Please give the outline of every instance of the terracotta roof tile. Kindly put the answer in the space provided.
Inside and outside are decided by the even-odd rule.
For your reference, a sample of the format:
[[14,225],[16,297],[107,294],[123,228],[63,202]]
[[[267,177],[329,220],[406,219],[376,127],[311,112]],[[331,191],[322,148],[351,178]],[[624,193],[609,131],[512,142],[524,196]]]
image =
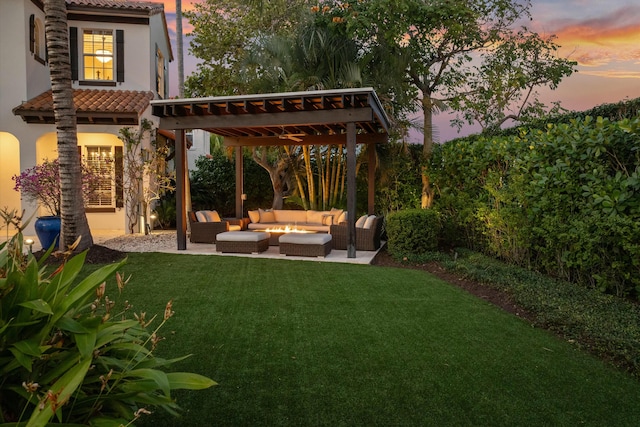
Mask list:
[[[129,120],[138,118],[149,105],[150,101],[154,98],[153,92],[141,91],[106,90],[84,89],[74,89],[74,102],[79,123],[90,123],[110,121],[118,123],[125,119]],[[25,102],[13,109],[14,114],[22,116],[25,121],[33,123],[50,123],[53,116],[53,106],[52,91],[49,90]]]
[[163,3],[147,1],[121,0],[66,0],[68,6],[88,7],[97,8],[103,8],[127,10],[146,10],[152,12],[159,12],[164,10],[164,5]]

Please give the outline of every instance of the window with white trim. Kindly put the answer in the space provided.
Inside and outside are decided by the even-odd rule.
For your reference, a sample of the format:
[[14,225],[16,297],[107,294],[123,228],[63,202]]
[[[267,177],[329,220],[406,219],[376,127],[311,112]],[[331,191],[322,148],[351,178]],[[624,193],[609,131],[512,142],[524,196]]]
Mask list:
[[114,40],[113,31],[109,30],[84,30],[82,43],[84,80],[114,81]]
[[114,152],[112,146],[86,146],[86,162],[87,166],[95,175],[99,176],[96,186],[96,191],[94,191],[87,201],[87,208],[115,208],[115,173]]

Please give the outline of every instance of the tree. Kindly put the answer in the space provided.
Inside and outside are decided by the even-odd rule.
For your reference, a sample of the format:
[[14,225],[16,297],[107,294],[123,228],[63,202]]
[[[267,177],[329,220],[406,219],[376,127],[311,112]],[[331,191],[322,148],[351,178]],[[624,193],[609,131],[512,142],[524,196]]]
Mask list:
[[207,0],[195,4],[193,10],[183,13],[193,27],[191,45],[191,53],[201,60],[196,73],[188,78],[185,84],[185,90],[188,96],[209,96],[242,94],[247,93],[247,75],[253,75],[254,70],[247,68],[243,61],[247,50],[265,35],[290,33],[295,25],[308,10],[305,0],[271,0],[267,7],[260,1],[228,0]]
[[60,243],[63,250],[73,244],[79,236],[83,236],[75,250],[81,251],[93,245],[93,241],[86,216],[83,200],[82,185],[82,171],[77,142],[77,125],[72,86],[66,4],[65,0],[44,0],[45,24],[45,30],[49,60],[50,78],[52,87],[53,107],[56,126],[58,151],[60,167],[61,207],[61,230]]
[[520,32],[505,38],[503,42],[494,47],[493,53],[484,57],[480,66],[474,66],[474,72],[466,85],[466,89],[452,94],[451,106],[459,113],[454,123],[461,127],[463,121],[469,124],[478,123],[481,127],[484,134],[499,130],[507,121],[523,123],[537,119],[549,114],[559,114],[562,108],[557,103],[550,111],[539,99],[536,87],[548,86],[554,90],[563,77],[571,75],[575,63],[554,56],[557,47],[553,41],[555,37],[551,36],[544,38],[536,34],[524,34]]
[[[506,109],[519,100],[524,102],[521,112],[540,110],[540,104],[532,110],[525,106],[536,102],[535,97],[518,95],[532,87],[550,83],[555,86],[563,76],[571,73],[575,64],[566,60],[545,61],[546,55],[530,55],[536,52],[551,52],[556,48],[551,38],[544,39],[523,27],[516,32],[517,23],[530,16],[530,3],[513,0],[454,0],[427,2],[423,0],[373,0],[349,3],[331,0],[322,2],[317,11],[318,19],[344,28],[345,33],[359,41],[364,56],[381,65],[391,60],[395,67],[379,67],[394,81],[386,87],[390,99],[403,104],[396,111],[409,111],[418,104],[422,110],[424,122],[423,162],[427,163],[433,148],[433,113],[445,107],[464,108],[471,107],[474,94],[482,90],[482,81],[490,84],[494,78],[505,79],[497,68],[490,74],[484,74],[489,64],[503,61],[511,56],[514,65],[536,69],[535,73],[516,71],[519,90],[513,90],[509,85],[501,86],[497,92],[485,91],[484,99],[501,99],[500,105]],[[423,168],[422,208],[427,207],[432,203],[433,195],[428,176]],[[405,96],[411,96],[420,103],[410,104]],[[477,60],[488,65],[476,67]],[[496,115],[484,119],[501,119]]]
[[[127,128],[120,129],[120,138],[123,142],[124,148],[124,189],[125,203],[127,207],[126,213],[129,232],[134,233],[139,220],[143,221],[144,228],[143,233],[147,234],[148,215],[150,206],[153,201],[158,200],[166,193],[174,190],[175,175],[167,174],[165,160],[168,154],[168,146],[158,144],[152,122],[143,118],[138,130]],[[145,149],[145,143],[150,147]]]

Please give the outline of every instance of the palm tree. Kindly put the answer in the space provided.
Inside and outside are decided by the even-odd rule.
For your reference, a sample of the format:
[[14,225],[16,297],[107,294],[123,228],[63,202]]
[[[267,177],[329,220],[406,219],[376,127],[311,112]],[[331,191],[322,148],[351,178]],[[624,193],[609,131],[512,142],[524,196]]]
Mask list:
[[57,134],[61,189],[61,214],[62,224],[60,240],[60,248],[63,250],[72,245],[78,237],[82,236],[80,243],[75,249],[81,251],[93,245],[93,241],[85,213],[82,189],[81,163],[78,155],[77,134],[77,123],[73,99],[67,18],[66,0],[44,0],[45,24],[45,30],[49,60],[50,78],[52,87],[53,107]]

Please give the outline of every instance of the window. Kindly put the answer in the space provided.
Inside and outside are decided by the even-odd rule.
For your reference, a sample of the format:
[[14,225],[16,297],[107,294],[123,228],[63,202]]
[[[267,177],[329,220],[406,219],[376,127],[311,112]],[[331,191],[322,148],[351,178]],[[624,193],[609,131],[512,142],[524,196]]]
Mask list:
[[115,167],[113,148],[110,146],[87,146],[87,166],[93,173],[99,177],[95,184],[96,190],[92,195],[87,202],[87,208],[115,208],[115,193],[114,189],[115,179]]
[[114,81],[114,41],[113,32],[109,30],[83,30],[83,67],[85,80],[93,80]]
[[43,22],[38,18],[35,17],[35,15],[30,15],[30,51],[33,55],[34,59],[43,64],[47,63],[46,62],[46,53],[45,34]]

